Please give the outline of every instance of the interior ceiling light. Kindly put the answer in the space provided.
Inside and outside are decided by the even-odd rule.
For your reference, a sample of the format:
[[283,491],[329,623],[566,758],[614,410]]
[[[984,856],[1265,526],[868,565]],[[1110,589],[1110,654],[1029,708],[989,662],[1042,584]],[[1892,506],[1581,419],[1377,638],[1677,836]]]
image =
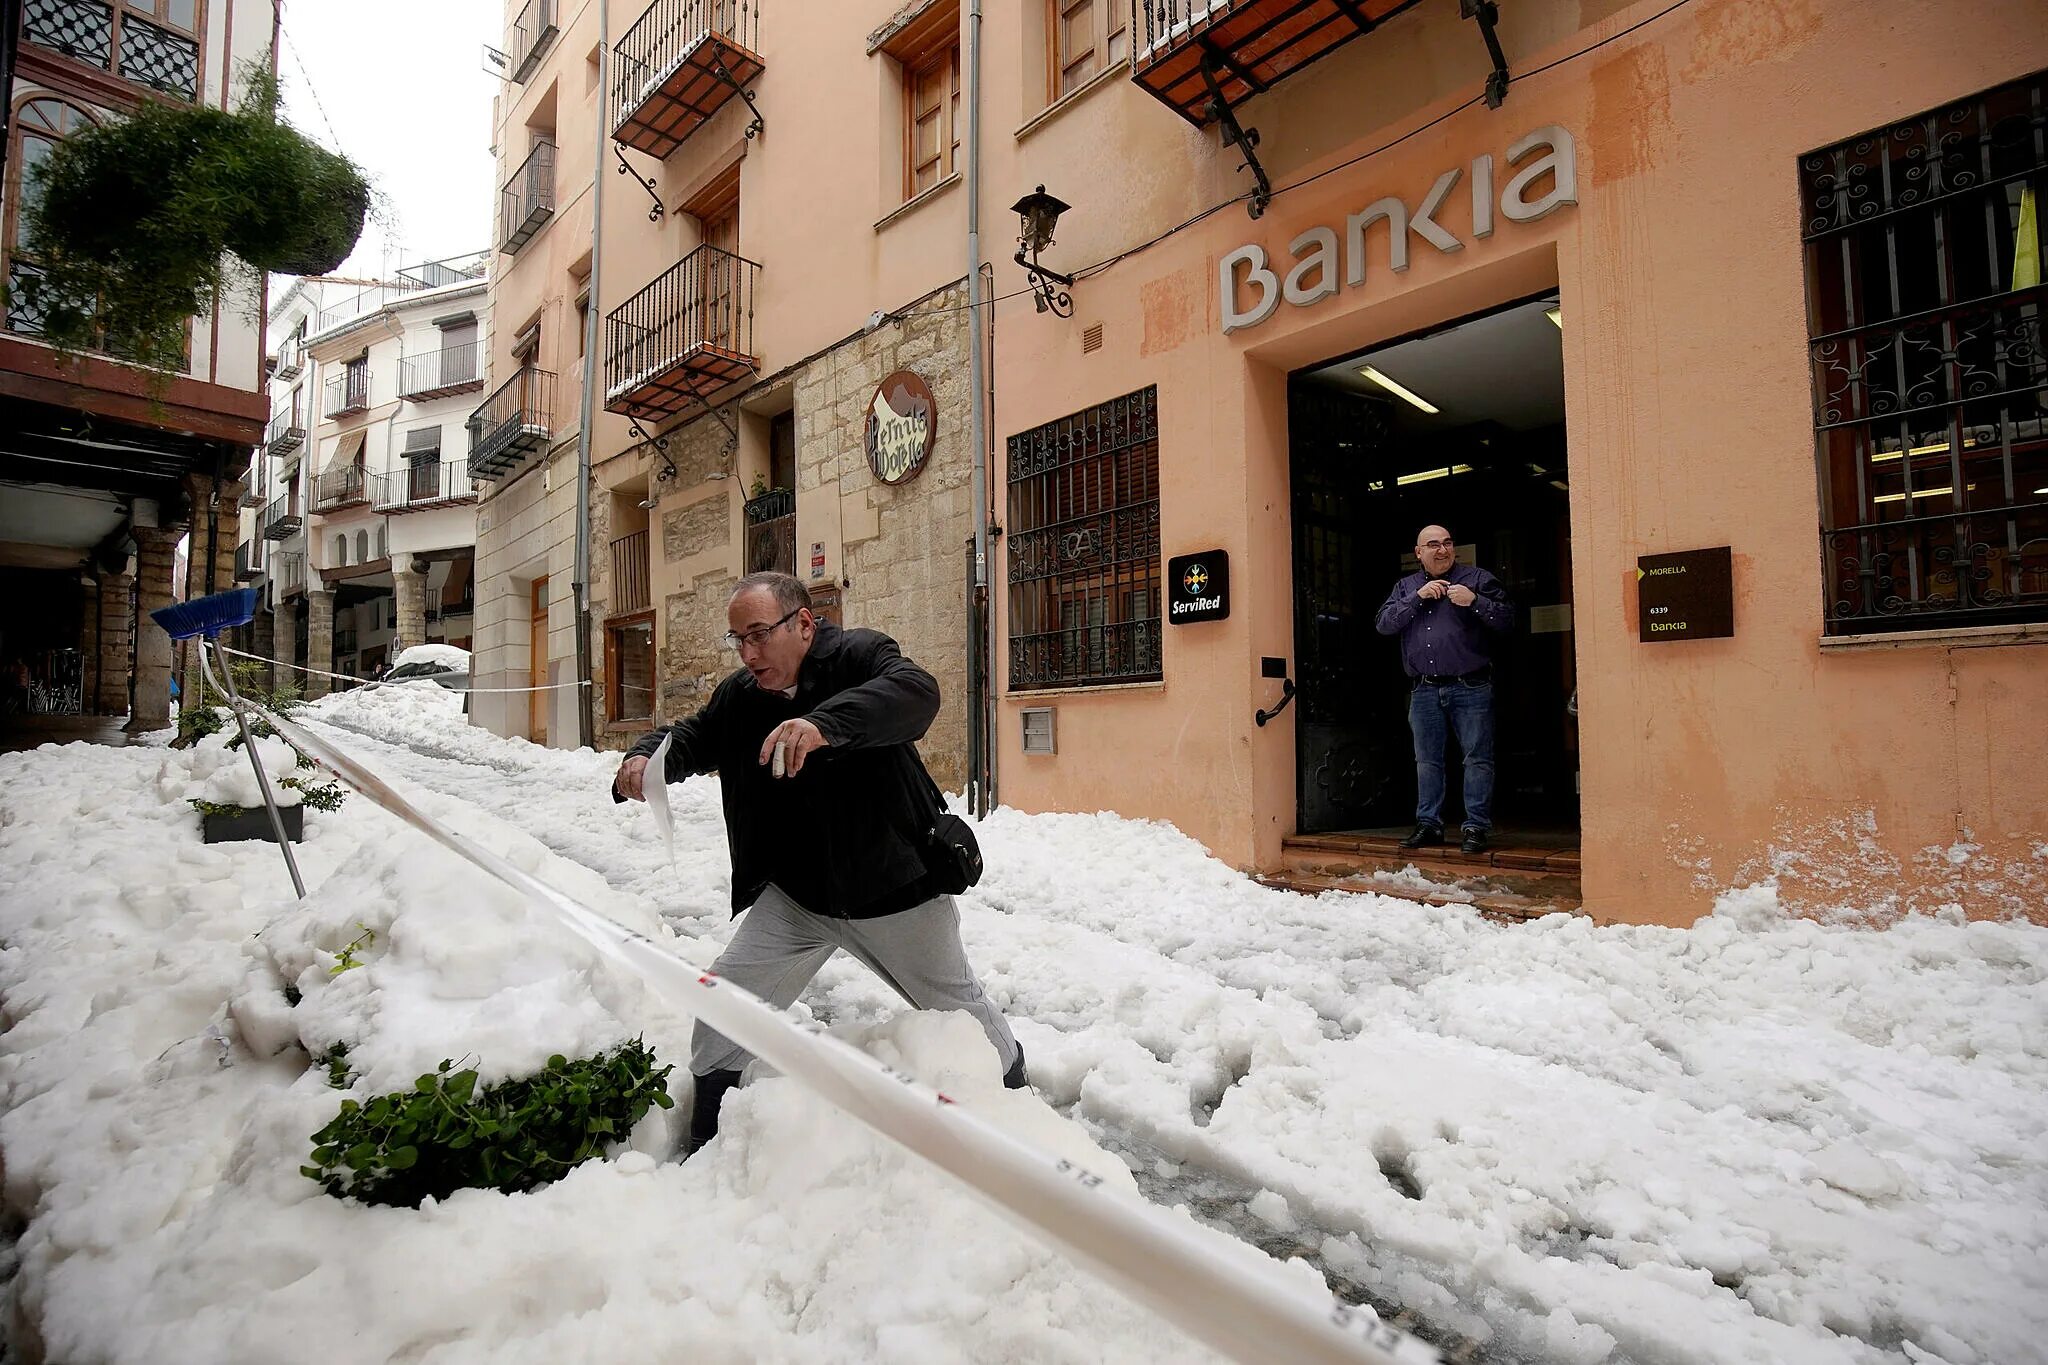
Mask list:
[[1561,307],[1554,305],[1547,309],[1545,315],[1561,330],[1563,326],[1561,316]]
[[1471,472],[1471,466],[1460,464],[1451,466],[1422,471],[1400,476],[1396,480],[1397,486],[1403,486],[1453,475]]
[[[1916,499],[1927,497],[1950,495],[1955,491],[1952,486],[1919,490],[1914,490],[1910,496]],[[1901,492],[1875,496],[1872,503],[1879,504],[1905,501],[1908,495]]]
[[[1915,457],[1934,454],[1945,453],[1949,450],[1949,442],[1943,441],[1929,445],[1911,448],[1903,453]],[[1902,452],[1894,451],[1874,453],[1870,459],[1874,463],[1901,459]],[[1977,444],[1976,440],[1966,438],[1964,442],[1964,449],[1973,449]]]
[[1568,491],[1568,484],[1560,480],[1551,480],[1551,485],[1561,491]]
[[1395,396],[1409,403],[1425,413],[1434,415],[1439,413],[1439,409],[1372,366],[1360,367],[1360,374]]

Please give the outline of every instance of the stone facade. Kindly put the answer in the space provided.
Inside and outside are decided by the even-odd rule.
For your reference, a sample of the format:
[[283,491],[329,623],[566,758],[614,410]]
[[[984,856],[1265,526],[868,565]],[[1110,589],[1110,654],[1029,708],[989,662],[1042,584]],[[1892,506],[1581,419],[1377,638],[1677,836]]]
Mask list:
[[[967,544],[973,529],[969,440],[969,327],[964,283],[909,308],[905,319],[856,338],[771,381],[775,391],[790,393],[796,415],[797,575],[815,590],[838,592],[841,623],[882,630],[939,680],[944,702],[922,748],[940,785],[957,789],[966,777]],[[742,486],[766,470],[741,458],[738,481],[717,477],[734,465],[734,437],[717,417],[704,416],[664,435],[678,475],[664,483],[654,525],[658,720],[669,722],[698,708],[738,660],[718,644],[731,585],[746,568]],[[937,410],[937,437],[922,474],[899,487],[881,483],[869,468],[862,444],[869,410],[879,380],[898,370],[914,370],[932,390]],[[812,578],[809,561],[811,545],[820,544],[837,573]],[[604,598],[605,556],[596,556],[596,603]]]
[[93,662],[92,684],[85,700],[86,709],[97,715],[121,715],[127,713],[130,641],[134,625],[134,577],[129,574],[103,574],[99,577],[96,606],[98,612],[97,639],[89,657]]
[[[187,473],[183,479],[183,487],[192,515],[184,591],[186,601],[239,586],[235,577],[235,557],[240,534],[242,479],[222,479],[218,483],[209,475]],[[203,695],[204,683],[198,650],[189,647],[179,650],[179,683],[184,696],[195,698]]]
[[151,617],[152,612],[171,604],[177,545],[186,532],[183,526],[157,528],[137,526],[132,532],[137,544],[137,581],[136,585],[134,695],[127,732],[140,733],[170,727],[170,685],[172,667],[172,642],[167,634]]
[[306,665],[305,694],[308,699],[315,699],[326,696],[331,689],[331,680],[326,674],[333,672],[333,647],[335,595],[331,590],[309,589],[307,594],[309,609],[308,644]]
[[390,660],[394,664],[401,650],[427,641],[426,610],[426,590],[429,566],[425,560],[415,560],[402,569],[394,563],[396,618],[395,635],[391,645]]

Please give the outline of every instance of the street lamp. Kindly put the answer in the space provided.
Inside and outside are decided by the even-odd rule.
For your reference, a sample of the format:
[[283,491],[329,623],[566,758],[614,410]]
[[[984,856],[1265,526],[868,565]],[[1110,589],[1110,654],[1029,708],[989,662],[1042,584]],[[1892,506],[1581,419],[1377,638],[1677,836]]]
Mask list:
[[[1053,234],[1060,215],[1071,206],[1046,193],[1042,183],[1036,191],[1021,198],[1012,208],[1020,217],[1019,248],[1014,258],[1025,270],[1035,290],[1034,307],[1040,314],[1049,310],[1061,317],[1072,316],[1072,299],[1067,290],[1073,286],[1075,279],[1043,267],[1038,260],[1039,253],[1054,243]],[[1067,287],[1055,290],[1054,284]]]

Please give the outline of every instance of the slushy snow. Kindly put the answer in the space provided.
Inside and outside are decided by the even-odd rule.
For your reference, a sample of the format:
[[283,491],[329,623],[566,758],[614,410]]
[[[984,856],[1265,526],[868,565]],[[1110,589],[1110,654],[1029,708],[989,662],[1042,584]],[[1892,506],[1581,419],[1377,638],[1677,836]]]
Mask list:
[[[1306,1257],[1285,1263],[1231,1243],[1246,1269],[1312,1291],[1320,1268],[1502,1361],[1859,1365],[2048,1361],[2048,929],[1913,915],[1884,933],[1785,916],[1768,884],[1729,892],[1694,929],[1604,928],[1561,914],[1520,928],[1372,894],[1305,897],[1259,887],[1162,823],[1000,810],[980,827],[989,872],[960,903],[968,952],[1028,1050],[1035,1093],[1003,1092],[995,1056],[971,1020],[909,1011],[858,964],[835,958],[797,1007],[1043,1149],[1170,1203],[1208,1179],[1243,1192],[1231,1229]],[[346,1041],[358,1097],[402,1087],[447,1057],[497,1080],[639,1036],[684,1078],[690,1020],[676,1005],[361,796],[306,818],[306,902],[296,902],[274,846],[201,844],[189,797],[225,789],[247,758],[213,742],[188,750],[63,747],[0,757],[0,1132],[8,1206],[24,1221],[13,1288],[50,1361],[766,1361],[1187,1362],[1210,1356],[936,1172],[786,1080],[766,1074],[728,1098],[721,1137],[685,1164],[671,1160],[681,1113],[653,1112],[620,1150],[526,1196],[469,1191],[413,1212],[329,1199],[298,1170],[342,1097],[310,1055]],[[547,750],[468,726],[457,694],[429,683],[357,690],[308,707],[310,723],[395,782],[434,819],[702,965],[732,931],[716,781],[674,786],[675,867],[644,809],[607,797],[616,756]],[[334,972],[349,943],[363,966]]]

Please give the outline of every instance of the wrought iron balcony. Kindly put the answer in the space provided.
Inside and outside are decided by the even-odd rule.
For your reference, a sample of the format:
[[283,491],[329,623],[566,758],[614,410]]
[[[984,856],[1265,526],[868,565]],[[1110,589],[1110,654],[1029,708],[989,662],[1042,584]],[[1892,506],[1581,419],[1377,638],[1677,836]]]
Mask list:
[[346,656],[355,655],[358,651],[358,631],[352,627],[335,629],[332,639],[333,654],[337,662]]
[[649,531],[642,530],[612,540],[610,546],[610,600],[607,615],[617,615],[645,610],[651,605],[649,541]]
[[305,592],[306,586],[306,556],[302,553],[281,554],[276,558],[274,582],[278,597],[287,597]]
[[365,368],[351,365],[340,375],[330,377],[326,382],[323,416],[333,418],[363,411],[369,407],[370,376]]
[[280,344],[272,377],[282,382],[294,381],[304,372],[305,352],[302,339],[293,337]]
[[306,438],[306,430],[303,424],[303,418],[295,411],[286,411],[275,414],[266,428],[264,440],[266,453],[274,458],[282,458],[290,455],[302,446]]
[[236,582],[250,582],[262,577],[263,571],[260,565],[256,563],[255,544],[245,541],[239,544],[236,552],[234,576]]
[[474,498],[475,494],[467,468],[460,464],[435,460],[413,461],[405,471],[372,476],[373,506],[377,512],[392,514],[431,509]]
[[1217,120],[1217,102],[1232,109],[1409,7],[1419,0],[1132,0],[1131,40],[1133,81],[1199,128]]
[[466,423],[470,439],[468,474],[472,480],[496,482],[519,472],[530,453],[545,449],[552,435],[552,409],[556,377],[553,373],[526,366],[499,388],[472,414]]
[[549,140],[540,140],[535,143],[525,160],[501,191],[499,234],[500,251],[515,255],[553,215],[555,206],[555,144]]
[[523,84],[529,80],[554,43],[559,33],[556,14],[556,0],[528,0],[514,26],[509,56],[512,67],[512,81]]
[[417,356],[401,358],[399,371],[400,397],[411,400],[426,400],[481,389],[483,382],[478,344],[473,342]]
[[265,540],[280,541],[298,533],[303,529],[304,523],[295,499],[289,492],[277,497],[263,510],[261,534]]
[[340,468],[323,471],[314,480],[312,506],[315,513],[327,513],[362,505],[369,501],[369,488],[368,477],[362,466],[348,465]]
[[102,0],[26,0],[22,8],[22,37],[27,41],[164,94],[190,101],[198,97],[199,46],[192,38],[145,20],[126,7],[118,13]]
[[[612,60],[611,136],[621,144],[664,159],[736,95],[753,105],[745,89],[766,67],[759,51],[760,0],[655,0],[613,48]],[[747,136],[759,131],[762,123],[757,110]]]
[[682,411],[759,368],[752,337],[753,303],[759,264],[713,246],[699,246],[605,319],[606,410],[641,418],[656,418]]

